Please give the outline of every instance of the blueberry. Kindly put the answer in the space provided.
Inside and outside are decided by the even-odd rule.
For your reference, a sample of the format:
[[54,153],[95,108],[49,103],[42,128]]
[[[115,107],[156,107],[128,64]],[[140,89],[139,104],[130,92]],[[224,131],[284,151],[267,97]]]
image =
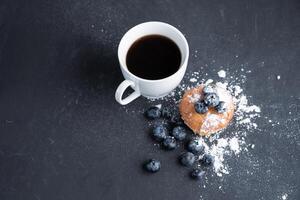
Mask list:
[[162,117],[167,118],[165,119],[170,119],[172,117],[172,113],[169,108],[165,107],[164,107],[161,112]]
[[161,112],[159,108],[154,106],[152,107],[150,107],[147,111],[146,109],[145,116],[149,119],[156,119],[160,117],[161,116]]
[[176,138],[174,139],[180,140],[184,140],[186,138],[187,132],[186,134],[186,129],[184,127],[180,126],[177,126],[173,128],[172,133],[172,135]]
[[175,149],[176,145],[176,140],[175,138],[171,136],[167,136],[163,141],[162,143],[164,147],[168,150],[172,150]]
[[198,180],[201,179],[204,175],[205,173],[206,172],[199,169],[194,169],[191,173],[191,177],[194,179]]
[[190,141],[189,142],[187,147],[188,151],[189,151],[195,154],[200,154],[204,151],[204,147],[202,143],[199,139],[195,138],[197,139],[193,139]]
[[161,167],[161,165],[160,161],[153,159],[148,160],[145,164],[144,167],[148,172],[150,172],[154,173],[159,171]]
[[213,93],[215,92],[213,87],[210,85],[208,85],[203,88],[203,92],[204,94]]
[[196,102],[194,106],[197,113],[202,114],[206,113],[208,110],[208,109],[207,105],[203,102]]
[[208,154],[205,154],[200,161],[201,161],[201,163],[205,166],[210,166],[213,162],[214,161],[212,156]]
[[165,126],[163,125],[156,125],[153,129],[152,133],[155,140],[159,141],[163,141],[166,138],[167,134],[167,130]]
[[193,165],[196,159],[194,154],[190,152],[185,152],[187,153],[183,153],[180,157],[180,163],[185,166],[189,167]]
[[204,102],[207,106],[212,107],[214,107],[218,105],[219,103],[219,98],[217,94],[215,93],[209,93],[205,95],[204,98]]
[[221,101],[219,103],[215,108],[216,109],[218,113],[222,113],[226,112],[226,107],[225,102]]

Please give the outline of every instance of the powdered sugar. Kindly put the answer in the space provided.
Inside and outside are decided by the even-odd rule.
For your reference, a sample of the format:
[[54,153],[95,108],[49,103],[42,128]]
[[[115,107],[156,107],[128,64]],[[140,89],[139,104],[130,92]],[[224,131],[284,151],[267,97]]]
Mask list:
[[208,85],[214,82],[213,79],[208,79],[205,83],[205,85]]
[[242,91],[243,93],[243,89],[241,89],[241,87],[239,85],[235,85],[230,88],[233,93],[233,94],[235,97],[238,96]]
[[237,137],[234,137],[230,139],[229,142],[229,146],[232,151],[236,154],[240,153],[239,141]]
[[[227,164],[226,163],[225,157],[231,155],[237,155],[243,151],[248,151],[247,145],[245,139],[246,134],[257,128],[257,124],[255,122],[256,118],[260,117],[261,110],[259,106],[255,105],[250,105],[247,96],[243,93],[243,89],[241,88],[240,83],[226,83],[228,82],[222,83],[218,82],[216,86],[222,87],[227,89],[231,94],[236,107],[235,110],[235,122],[234,124],[238,132],[223,138],[215,139],[217,141],[217,145],[213,145],[211,153],[214,155],[215,159],[214,166],[214,170],[218,176],[222,176],[222,174],[227,174],[229,173]],[[241,83],[245,83],[245,77],[242,77]],[[254,144],[250,147],[254,148]]]
[[188,97],[190,102],[193,103],[194,103],[200,100],[201,96],[200,94],[192,94],[194,95],[189,95]]
[[[241,149],[240,147],[240,143],[242,143],[238,137],[236,136],[235,136],[231,138],[223,138],[215,139],[215,144],[209,145],[208,143],[210,142],[205,142],[205,140],[201,138],[199,140],[203,145],[205,150],[205,154],[209,154],[214,157],[213,167],[214,171],[217,175],[218,176],[223,176],[223,174],[229,174],[229,170],[227,165],[223,163],[225,162],[225,156],[228,156],[233,153],[236,155],[240,153]],[[200,158],[204,155],[201,155],[199,159],[202,159]]]
[[239,95],[234,96],[234,101],[236,105],[236,110],[235,114],[236,118],[235,118],[237,123],[246,127],[248,130],[257,128],[257,125],[253,120],[260,116],[261,108],[256,105],[249,105],[246,95],[242,94],[237,94]]
[[162,105],[163,104],[158,104],[154,106],[158,108],[161,109]]
[[217,141],[217,144],[211,146],[209,153],[214,157],[214,165],[213,163],[214,170],[218,176],[222,176],[224,174],[229,174],[228,166],[224,165],[224,154],[225,150],[228,146],[228,140],[223,138],[222,138]]
[[226,76],[226,72],[224,70],[220,70],[218,73],[218,76],[221,78],[225,78]]
[[282,195],[282,200],[287,200],[288,194],[287,195],[286,193]]
[[[181,83],[176,90],[167,96],[161,99],[174,107],[174,105],[178,104],[185,91],[204,83],[205,85],[215,83],[216,87],[216,92],[220,98],[221,101],[228,102],[231,100],[235,103],[235,111],[233,119],[230,126],[233,127],[234,132],[228,132],[223,130],[207,138],[199,137],[205,146],[205,152],[214,157],[213,170],[217,176],[221,177],[231,173],[227,160],[230,157],[238,156],[242,152],[247,152],[254,148],[256,144],[248,144],[246,138],[247,135],[259,127],[256,123],[256,119],[260,117],[261,113],[260,107],[256,105],[250,104],[251,99],[244,93],[243,85],[246,81],[246,73],[252,73],[248,70],[244,69],[244,72],[237,77],[227,71],[227,76],[222,77],[223,81],[210,79],[207,74],[201,76],[199,72],[192,72],[186,75],[188,82]],[[210,115],[205,121],[202,126],[207,127],[212,126],[219,122],[220,118],[218,118],[213,115]],[[201,97],[201,95],[193,95],[189,96],[191,102],[197,102]],[[221,76],[223,76],[223,72],[221,72]],[[205,77],[206,75],[206,79],[202,79]]]
[[245,113],[255,112],[260,113],[261,111],[259,107],[255,105],[249,106],[248,104],[248,100],[246,96],[244,95],[242,95],[239,99],[235,98],[236,103],[238,103],[238,111]]
[[222,84],[224,83],[217,82],[216,84],[217,88],[216,86],[216,92],[219,97],[219,100],[224,102],[226,103],[230,103],[232,100],[231,94],[230,96],[228,89],[227,91],[226,87],[227,89],[227,84]]
[[203,131],[208,131],[208,130],[212,128],[210,127],[215,127],[219,125],[220,123],[224,124],[225,123],[225,119],[218,116],[219,115],[213,114],[209,114],[203,123],[201,129],[205,130]]
[[[230,76],[230,79],[223,82],[218,81],[214,84],[218,87],[216,87],[216,91],[221,101],[228,102],[231,100],[235,103],[235,109],[234,120],[233,124],[236,128],[237,132],[222,137],[222,132],[212,136],[208,139],[203,140],[203,142],[206,147],[206,153],[208,153],[214,157],[213,169],[217,176],[222,176],[230,173],[229,167],[225,159],[230,156],[237,156],[243,151],[249,151],[248,146],[251,150],[256,146],[253,144],[248,145],[246,142],[245,137],[248,133],[257,128],[256,119],[260,117],[261,111],[259,106],[250,104],[247,96],[242,88],[242,84],[246,82],[246,75],[241,75],[240,77],[236,77]],[[190,75],[194,81],[189,81],[195,83],[200,83],[204,82],[206,85],[214,83],[214,79],[201,80],[198,72],[194,72]],[[209,115],[201,127],[209,127],[215,124],[220,122],[220,118],[216,117],[212,114],[213,115]],[[200,97],[190,96],[192,102],[197,101]],[[225,78],[225,77],[223,71],[218,71],[218,75]],[[181,86],[181,92],[183,93],[187,88],[186,86]],[[197,86],[196,84],[191,87]]]
[[[224,160],[224,153],[225,151],[228,147],[228,139],[224,138],[222,138],[218,139],[216,144],[210,145],[202,138],[198,138],[200,144],[201,142],[204,147],[204,152],[205,154],[209,154],[214,157],[213,166],[214,170],[218,176],[222,176],[224,174],[229,174],[229,171],[227,166],[223,164]],[[202,158],[204,154],[203,154],[199,156],[199,160],[200,159]]]
[[190,78],[190,82],[195,83],[193,82],[197,82],[197,79],[195,78]]

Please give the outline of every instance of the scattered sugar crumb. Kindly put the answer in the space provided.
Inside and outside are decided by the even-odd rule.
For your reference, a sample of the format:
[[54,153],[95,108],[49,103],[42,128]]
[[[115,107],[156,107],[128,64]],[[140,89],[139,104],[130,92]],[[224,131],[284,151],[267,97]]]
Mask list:
[[286,200],[288,196],[289,195],[285,193],[285,194],[282,195],[282,200]]
[[161,109],[162,105],[163,104],[158,104],[154,106],[158,108]]
[[218,73],[218,76],[221,78],[225,78],[226,76],[226,72],[224,70],[220,70]]
[[195,78],[190,78],[190,82],[195,83],[193,82],[197,82],[197,79]]
[[239,121],[239,124],[244,124],[251,123],[251,122],[250,118],[246,118],[244,119]]
[[235,138],[231,138],[229,141],[229,146],[232,151],[234,151],[235,155],[236,154],[240,153],[239,143],[238,138],[234,137]]
[[205,83],[205,85],[208,85],[214,82],[213,81],[212,79],[208,79]]
[[280,80],[281,76],[279,75],[277,75],[277,80]]

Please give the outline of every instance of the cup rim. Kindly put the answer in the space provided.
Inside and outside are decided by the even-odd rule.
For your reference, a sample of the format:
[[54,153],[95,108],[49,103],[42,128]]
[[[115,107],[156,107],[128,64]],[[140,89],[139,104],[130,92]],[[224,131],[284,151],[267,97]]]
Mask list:
[[[175,27],[167,23],[158,21],[147,21],[149,22],[144,22],[136,25],[129,29],[122,37],[119,43],[118,48],[118,58],[120,65],[121,68],[136,79],[141,81],[148,82],[156,82],[165,80],[175,76],[183,70],[185,70],[183,66],[186,65],[189,57],[189,46],[187,41],[184,35]],[[171,75],[162,79],[157,79],[153,80],[149,79],[145,79],[137,76],[129,71],[125,61],[124,66],[121,62],[120,57],[120,46],[122,41],[126,39],[125,38],[128,34],[131,31],[137,27],[140,26],[147,24],[155,24],[160,24],[166,26],[176,32],[183,41],[186,49],[186,55],[184,60],[177,71]]]

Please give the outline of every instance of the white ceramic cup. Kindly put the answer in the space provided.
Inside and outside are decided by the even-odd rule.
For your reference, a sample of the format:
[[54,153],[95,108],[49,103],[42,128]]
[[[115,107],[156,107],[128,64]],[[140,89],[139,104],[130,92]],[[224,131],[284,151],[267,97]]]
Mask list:
[[[115,98],[121,105],[125,105],[142,95],[149,98],[159,98],[165,96],[178,86],[182,79],[185,73],[187,66],[189,54],[189,49],[187,41],[183,34],[179,30],[172,26],[166,23],[160,22],[153,21],[149,22],[145,22],[135,26],[128,31],[126,33],[122,38],[119,44],[118,51],[118,57],[122,73],[125,79],[118,87],[115,94]],[[142,37],[148,35],[161,35],[166,37],[170,39],[176,43],[180,50],[181,54],[181,64],[177,72],[165,78],[156,80],[150,80],[141,78],[135,75],[129,71],[126,65],[126,59],[127,53],[132,44],[137,40]],[[122,97],[124,92],[129,86],[135,91],[128,96],[122,99]]]

